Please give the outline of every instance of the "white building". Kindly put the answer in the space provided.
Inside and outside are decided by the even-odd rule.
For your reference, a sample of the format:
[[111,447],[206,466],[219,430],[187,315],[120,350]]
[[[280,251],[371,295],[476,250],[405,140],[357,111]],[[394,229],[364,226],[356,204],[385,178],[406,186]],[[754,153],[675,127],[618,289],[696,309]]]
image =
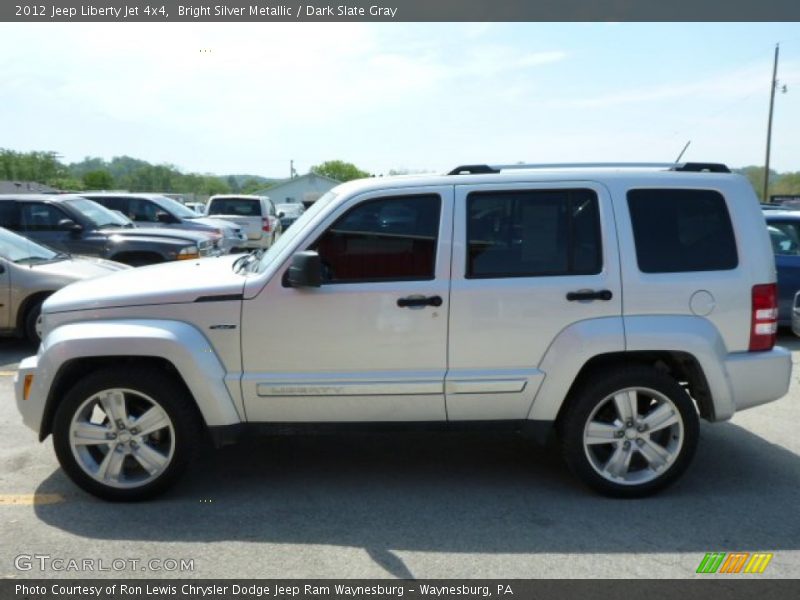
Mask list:
[[268,196],[274,204],[301,202],[307,207],[328,191],[341,182],[326,176],[314,173],[309,173],[304,175],[284,180],[270,187],[259,190],[253,194]]

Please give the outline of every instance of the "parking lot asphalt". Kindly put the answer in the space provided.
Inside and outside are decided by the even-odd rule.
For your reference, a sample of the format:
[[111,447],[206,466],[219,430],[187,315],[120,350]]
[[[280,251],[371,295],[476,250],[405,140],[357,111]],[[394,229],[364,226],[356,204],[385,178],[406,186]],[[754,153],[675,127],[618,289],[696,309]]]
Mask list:
[[[800,578],[800,347],[800,341],[785,333],[778,342],[792,349],[795,366],[790,394],[777,402],[737,414],[731,422],[702,425],[700,446],[692,467],[677,484],[654,498],[616,501],[595,495],[572,479],[556,453],[514,436],[469,434],[406,434],[267,438],[205,453],[174,490],[154,501],[137,504],[116,504],[99,501],[77,489],[58,468],[50,439],[40,445],[34,433],[23,426],[14,403],[12,376],[18,361],[36,349],[14,340],[0,341],[0,578],[57,577],[348,578],[361,577],[440,578],[692,578],[705,552],[772,552],[774,557],[761,577]],[[69,559],[92,561],[95,571],[72,571]],[[192,570],[173,570],[171,561],[192,561]]]

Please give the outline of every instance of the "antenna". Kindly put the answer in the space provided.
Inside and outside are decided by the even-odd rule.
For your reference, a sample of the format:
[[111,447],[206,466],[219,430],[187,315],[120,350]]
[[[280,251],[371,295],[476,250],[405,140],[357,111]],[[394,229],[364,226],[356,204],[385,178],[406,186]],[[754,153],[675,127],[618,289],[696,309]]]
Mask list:
[[690,139],[685,145],[680,153],[674,162],[679,163],[681,159],[685,152],[688,148],[691,143]]

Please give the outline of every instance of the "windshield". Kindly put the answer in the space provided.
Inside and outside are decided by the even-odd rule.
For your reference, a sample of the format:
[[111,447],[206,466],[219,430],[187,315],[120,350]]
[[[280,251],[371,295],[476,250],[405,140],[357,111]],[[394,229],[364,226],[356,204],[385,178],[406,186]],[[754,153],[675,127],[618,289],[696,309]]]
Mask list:
[[200,216],[194,211],[188,208],[176,200],[165,196],[158,196],[153,198],[154,201],[163,208],[179,218],[185,218],[192,219]]
[[53,261],[66,256],[21,236],[15,234],[0,227],[0,256],[14,263],[36,262]]
[[254,269],[257,272],[261,272],[272,260],[276,256],[292,243],[298,237],[304,233],[306,224],[313,220],[320,212],[336,198],[337,194],[333,191],[329,191],[312,204],[310,208],[304,212],[292,226],[286,230],[261,258],[258,264]]
[[65,200],[65,203],[78,211],[93,223],[98,228],[109,226],[124,227],[130,227],[130,222],[114,212],[95,202],[84,198]]

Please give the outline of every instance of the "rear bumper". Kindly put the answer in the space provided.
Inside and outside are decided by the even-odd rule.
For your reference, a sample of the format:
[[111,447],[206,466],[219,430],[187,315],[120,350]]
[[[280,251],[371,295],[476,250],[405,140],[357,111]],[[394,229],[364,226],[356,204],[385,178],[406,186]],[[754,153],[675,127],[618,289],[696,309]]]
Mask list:
[[754,352],[729,354],[725,362],[725,369],[728,376],[733,404],[736,412],[779,399],[785,395],[789,390],[792,367],[791,353],[783,347],[777,347],[768,352]]

